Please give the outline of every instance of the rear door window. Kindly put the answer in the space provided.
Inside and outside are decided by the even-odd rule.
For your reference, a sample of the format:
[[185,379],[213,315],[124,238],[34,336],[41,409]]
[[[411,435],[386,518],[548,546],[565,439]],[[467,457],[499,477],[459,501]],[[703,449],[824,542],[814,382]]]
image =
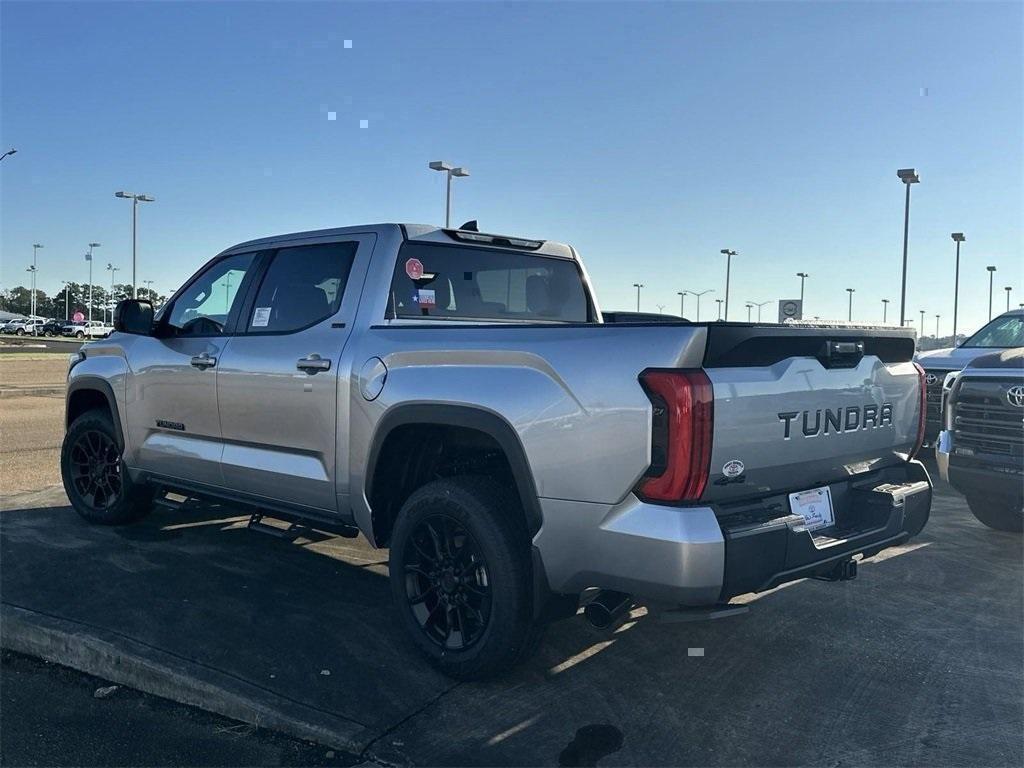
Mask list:
[[572,260],[507,250],[414,243],[406,243],[400,251],[393,277],[388,315],[395,318],[570,322],[588,322],[590,318],[589,304],[579,269]]
[[297,331],[311,326],[338,313],[344,291],[358,246],[358,242],[344,242],[284,248],[277,251],[263,279],[250,313],[246,327],[247,333],[283,333]]

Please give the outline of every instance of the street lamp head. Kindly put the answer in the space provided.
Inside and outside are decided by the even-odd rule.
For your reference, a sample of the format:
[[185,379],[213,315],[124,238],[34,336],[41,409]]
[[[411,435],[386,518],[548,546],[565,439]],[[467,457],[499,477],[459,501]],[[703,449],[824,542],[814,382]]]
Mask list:
[[456,177],[467,177],[471,174],[468,169],[463,167],[457,167],[452,170],[452,175]]
[[101,244],[99,243],[89,243],[88,245],[90,248],[101,247]]
[[726,249],[721,249],[720,252],[724,255],[731,256],[738,255],[738,252],[734,250]]
[[887,304],[890,303],[890,300],[888,299],[884,298],[881,300],[883,304]]
[[151,196],[143,194],[140,194],[135,197],[140,202],[154,202],[155,198]]
[[429,163],[429,168],[436,171],[442,171],[446,172],[452,170],[452,166],[448,163],[443,161],[434,161]]
[[966,239],[963,233],[955,232],[957,233],[951,233],[951,238],[956,242],[964,242]]
[[997,270],[996,266],[991,265],[986,267],[987,271],[991,273],[995,272]]
[[913,167],[908,169],[901,169],[896,172],[898,176],[903,183],[908,184],[919,183],[920,179]]
[[640,288],[645,287],[644,284],[635,283],[634,282],[633,287]]
[[809,276],[809,274],[804,272],[800,272],[796,273],[796,276],[803,278],[805,278]]
[[1012,291],[1012,286],[1005,286],[1004,290],[1005,290],[1008,292]]
[[135,197],[134,193],[130,193],[125,191],[115,191],[115,197],[121,198],[125,198],[129,199]]
[[857,289],[851,288],[846,288],[845,290],[850,293],[852,294]]

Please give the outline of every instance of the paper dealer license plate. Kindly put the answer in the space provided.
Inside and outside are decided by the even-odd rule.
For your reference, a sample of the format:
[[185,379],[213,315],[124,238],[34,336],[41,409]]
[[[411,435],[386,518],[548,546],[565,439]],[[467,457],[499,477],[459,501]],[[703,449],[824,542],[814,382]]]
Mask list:
[[834,514],[830,490],[828,486],[790,494],[789,499],[791,512],[804,518],[807,530],[812,531],[834,525]]

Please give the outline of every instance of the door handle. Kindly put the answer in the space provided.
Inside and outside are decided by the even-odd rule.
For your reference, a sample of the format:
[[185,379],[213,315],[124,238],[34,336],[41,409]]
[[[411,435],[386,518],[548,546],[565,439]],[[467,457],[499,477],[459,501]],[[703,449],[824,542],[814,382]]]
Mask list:
[[296,369],[305,371],[311,375],[315,375],[318,371],[326,371],[330,369],[331,365],[330,359],[323,359],[317,354],[312,354],[307,357],[299,359],[296,364]]
[[192,366],[202,370],[216,365],[217,358],[209,355],[208,353],[201,353],[203,354],[191,357],[191,364]]

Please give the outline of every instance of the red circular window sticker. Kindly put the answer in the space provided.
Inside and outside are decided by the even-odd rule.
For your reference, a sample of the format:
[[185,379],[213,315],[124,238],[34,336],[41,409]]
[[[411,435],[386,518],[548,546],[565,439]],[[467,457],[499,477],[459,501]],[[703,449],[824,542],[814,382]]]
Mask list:
[[419,259],[411,258],[406,261],[405,270],[408,277],[414,280],[418,280],[422,278],[424,273],[424,268],[422,263]]

